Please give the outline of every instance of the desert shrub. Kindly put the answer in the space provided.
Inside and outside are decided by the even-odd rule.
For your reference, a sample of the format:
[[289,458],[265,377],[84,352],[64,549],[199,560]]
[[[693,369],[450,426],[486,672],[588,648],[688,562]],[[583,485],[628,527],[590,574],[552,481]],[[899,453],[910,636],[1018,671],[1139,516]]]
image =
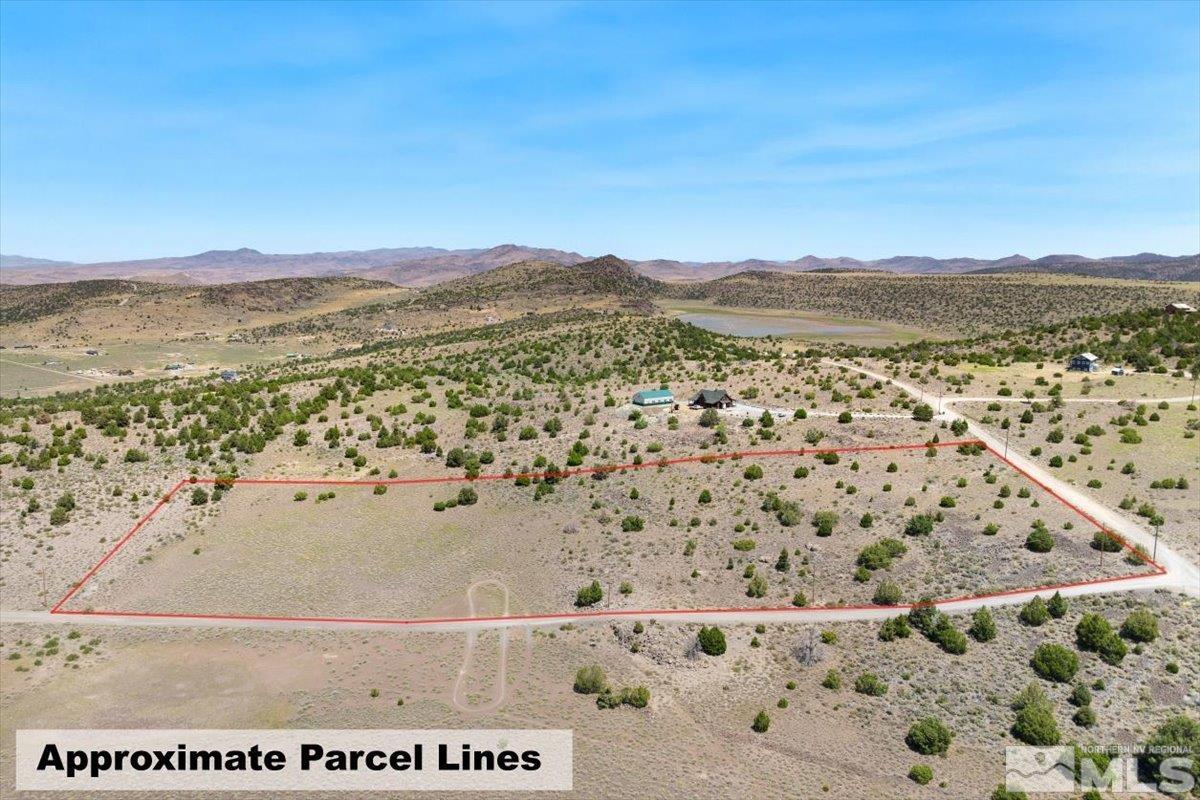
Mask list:
[[1147,609],[1141,609],[1133,611],[1121,626],[1120,635],[1131,641],[1143,643],[1154,641],[1159,635],[1157,619],[1155,615]]
[[1154,781],[1163,780],[1162,763],[1164,759],[1181,754],[1189,754],[1191,761],[1190,766],[1181,767],[1195,779],[1200,779],[1200,722],[1190,717],[1181,714],[1169,718],[1158,727],[1146,742],[1145,754],[1140,759],[1143,768]]
[[648,688],[642,685],[632,687],[628,687],[622,690],[621,695],[621,702],[634,708],[644,708],[649,704],[650,694]]
[[1036,674],[1044,679],[1060,683],[1066,683],[1073,679],[1078,669],[1078,658],[1074,652],[1067,648],[1057,644],[1045,643],[1038,646],[1031,660],[1030,664]]
[[194,506],[198,506],[207,504],[209,500],[209,494],[202,488],[197,487],[192,491],[190,502]]
[[590,584],[580,588],[577,593],[575,604],[578,607],[585,607],[593,605],[599,602],[603,597],[603,592],[598,581],[594,581]]
[[901,597],[901,591],[899,587],[895,582],[888,580],[884,580],[878,585],[873,597],[872,602],[877,605],[889,606],[899,604]]
[[1035,627],[1040,626],[1045,623],[1051,618],[1045,602],[1040,596],[1035,596],[1023,606],[1019,614],[1019,618],[1021,622],[1027,625]]
[[978,642],[985,642],[993,640],[998,632],[992,615],[988,608],[983,607],[974,612],[972,618],[972,622],[967,632]]
[[755,598],[761,598],[766,595],[768,588],[766,579],[760,574],[755,574],[749,581],[746,592],[747,596]]
[[926,785],[932,781],[933,777],[933,771],[928,765],[922,764],[917,764],[912,767],[908,774],[909,779],[920,785]]
[[574,691],[583,694],[598,694],[607,691],[608,687],[606,676],[602,668],[596,665],[582,667],[577,671],[574,684]]
[[768,731],[771,722],[770,717],[765,710],[760,710],[755,717],[751,726],[752,730],[757,733],[764,733]]
[[1075,629],[1077,645],[1079,649],[1098,653],[1105,662],[1113,665],[1119,664],[1126,654],[1126,646],[1119,636],[1113,631],[1105,618],[1097,614],[1089,613],[1083,616]]
[[834,511],[818,511],[813,515],[812,523],[816,530],[816,535],[823,537],[830,536],[833,532],[838,520],[838,514]]
[[1097,717],[1094,710],[1091,706],[1083,706],[1078,708],[1072,717],[1074,724],[1080,727],[1087,728],[1093,727],[1097,721]]
[[1059,619],[1066,615],[1068,609],[1068,604],[1066,600],[1059,591],[1056,591],[1047,604],[1047,610],[1052,618]]
[[700,426],[707,428],[714,428],[719,424],[720,418],[716,409],[710,408],[706,408],[701,414],[698,421]]
[[713,656],[720,656],[726,652],[726,639],[723,633],[717,626],[708,627],[703,625],[697,635],[697,639],[701,649],[706,655]]
[[1039,526],[1034,528],[1027,537],[1026,546],[1031,552],[1040,553],[1046,553],[1051,551],[1054,545],[1054,539],[1047,529]]
[[927,514],[920,514],[910,518],[906,524],[904,532],[906,535],[915,536],[927,535],[933,532],[934,526],[934,521],[933,517]]
[[918,403],[913,409],[912,414],[912,418],[917,421],[929,422],[933,419],[934,411],[932,407],[924,403]]
[[747,466],[743,473],[743,477],[748,480],[757,480],[762,478],[764,474],[761,465],[754,464]]
[[1035,686],[1031,686],[1020,694],[1014,704],[1017,708],[1017,714],[1011,732],[1015,738],[1027,744],[1035,746],[1053,746],[1060,742],[1060,734],[1053,713],[1052,705],[1043,692]]
[[958,655],[965,653],[967,649],[967,640],[965,635],[955,627],[948,616],[941,615],[931,638],[947,653]]
[[859,554],[856,561],[858,565],[870,570],[885,569],[890,567],[894,558],[898,558],[907,552],[907,547],[897,539],[885,538],[864,548]]
[[465,486],[459,489],[457,497],[457,501],[459,505],[474,505],[478,500],[478,495],[475,489],[470,486]]
[[630,515],[623,518],[621,524],[622,531],[627,532],[641,532],[644,528],[644,521],[643,517]]
[[854,688],[856,692],[871,696],[881,696],[887,693],[888,687],[887,683],[878,678],[875,674],[868,672],[864,672],[856,678]]
[[945,755],[952,741],[953,734],[938,718],[930,716],[922,719],[911,726],[906,736],[905,741],[909,748],[923,755]]
[[840,691],[842,684],[842,680],[839,672],[830,668],[821,683],[823,687],[833,691]]
[[1092,695],[1090,689],[1083,683],[1079,683],[1074,686],[1071,694],[1068,699],[1075,706],[1080,707],[1090,705],[1092,700]]
[[910,625],[925,636],[930,636],[934,630],[941,615],[930,597],[922,597],[913,607],[909,613],[909,621]]
[[892,641],[898,638],[908,638],[911,634],[911,629],[908,623],[908,618],[904,615],[899,615],[888,619],[882,624],[878,635],[880,640],[885,641]]
[[1093,549],[1105,552],[1119,552],[1122,546],[1118,540],[1113,536],[1103,531],[1096,531],[1093,536],[1091,545]]

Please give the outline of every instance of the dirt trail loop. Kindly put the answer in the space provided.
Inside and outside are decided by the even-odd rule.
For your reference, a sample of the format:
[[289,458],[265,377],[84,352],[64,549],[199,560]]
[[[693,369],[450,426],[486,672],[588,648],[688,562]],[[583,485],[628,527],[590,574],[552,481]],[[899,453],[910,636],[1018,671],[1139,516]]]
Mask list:
[[[495,693],[488,703],[481,705],[474,705],[469,702],[467,696],[467,679],[472,667],[479,632],[478,628],[469,628],[466,633],[466,644],[463,663],[456,679],[451,700],[455,708],[461,711],[474,714],[489,713],[498,709],[505,701],[507,694],[507,675],[509,627],[505,626],[497,629],[499,651]],[[472,584],[467,588],[468,615],[473,618],[477,616],[475,594],[479,588],[490,587],[498,589],[503,594],[503,610],[500,617],[509,617],[509,593],[507,585],[497,579],[485,579]]]

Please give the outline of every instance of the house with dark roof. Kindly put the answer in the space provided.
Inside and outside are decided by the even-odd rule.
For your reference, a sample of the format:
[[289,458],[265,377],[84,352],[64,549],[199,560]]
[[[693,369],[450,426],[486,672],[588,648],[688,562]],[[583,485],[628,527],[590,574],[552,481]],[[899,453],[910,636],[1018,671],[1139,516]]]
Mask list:
[[722,389],[703,389],[692,399],[690,405],[693,407],[716,408],[727,408],[733,405],[736,401],[729,393]]
[[1070,360],[1067,369],[1071,371],[1098,372],[1100,367],[1100,360],[1098,356],[1089,352],[1086,352],[1075,356]]

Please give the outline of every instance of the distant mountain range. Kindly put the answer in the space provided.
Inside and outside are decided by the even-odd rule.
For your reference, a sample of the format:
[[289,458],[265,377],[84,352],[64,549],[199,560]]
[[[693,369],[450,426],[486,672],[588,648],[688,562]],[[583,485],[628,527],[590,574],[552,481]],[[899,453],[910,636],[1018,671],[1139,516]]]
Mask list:
[[[552,262],[570,266],[589,260],[576,252],[507,244],[491,248],[450,250],[430,247],[414,247],[298,254],[265,254],[253,249],[215,250],[188,256],[83,264],[0,254],[0,282],[22,285],[116,278],[165,283],[205,285],[289,277],[349,276],[386,281],[402,286],[423,287],[526,261]],[[1116,278],[1179,281],[1200,281],[1200,255],[1174,257],[1142,252],[1136,255],[1093,258],[1072,254],[1049,255],[1035,260],[1018,254],[995,260],[967,258],[940,259],[920,256],[900,256],[876,260],[861,260],[845,257],[824,258],[811,255],[784,261],[754,259],[732,262],[688,262],[663,259],[627,262],[640,274],[665,281],[703,281],[745,272],[883,271],[906,274],[977,274],[1031,272],[1087,275]]]

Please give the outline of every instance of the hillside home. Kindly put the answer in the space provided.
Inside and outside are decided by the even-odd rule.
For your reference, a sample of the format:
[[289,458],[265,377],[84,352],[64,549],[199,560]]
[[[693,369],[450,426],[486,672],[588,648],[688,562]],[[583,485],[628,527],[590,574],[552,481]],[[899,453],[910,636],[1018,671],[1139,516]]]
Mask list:
[[1071,371],[1098,372],[1100,367],[1100,360],[1098,356],[1089,352],[1086,352],[1075,356],[1070,360],[1067,369]]
[[722,389],[703,389],[693,398],[690,404],[693,407],[716,408],[730,408],[736,401],[729,393]]
[[1188,304],[1180,302],[1172,302],[1167,305],[1164,310],[1166,314],[1185,314],[1194,313],[1196,309]]
[[632,400],[635,405],[642,406],[651,406],[670,405],[674,403],[674,396],[669,390],[663,389],[654,389],[652,390],[643,390],[636,392],[633,396]]

